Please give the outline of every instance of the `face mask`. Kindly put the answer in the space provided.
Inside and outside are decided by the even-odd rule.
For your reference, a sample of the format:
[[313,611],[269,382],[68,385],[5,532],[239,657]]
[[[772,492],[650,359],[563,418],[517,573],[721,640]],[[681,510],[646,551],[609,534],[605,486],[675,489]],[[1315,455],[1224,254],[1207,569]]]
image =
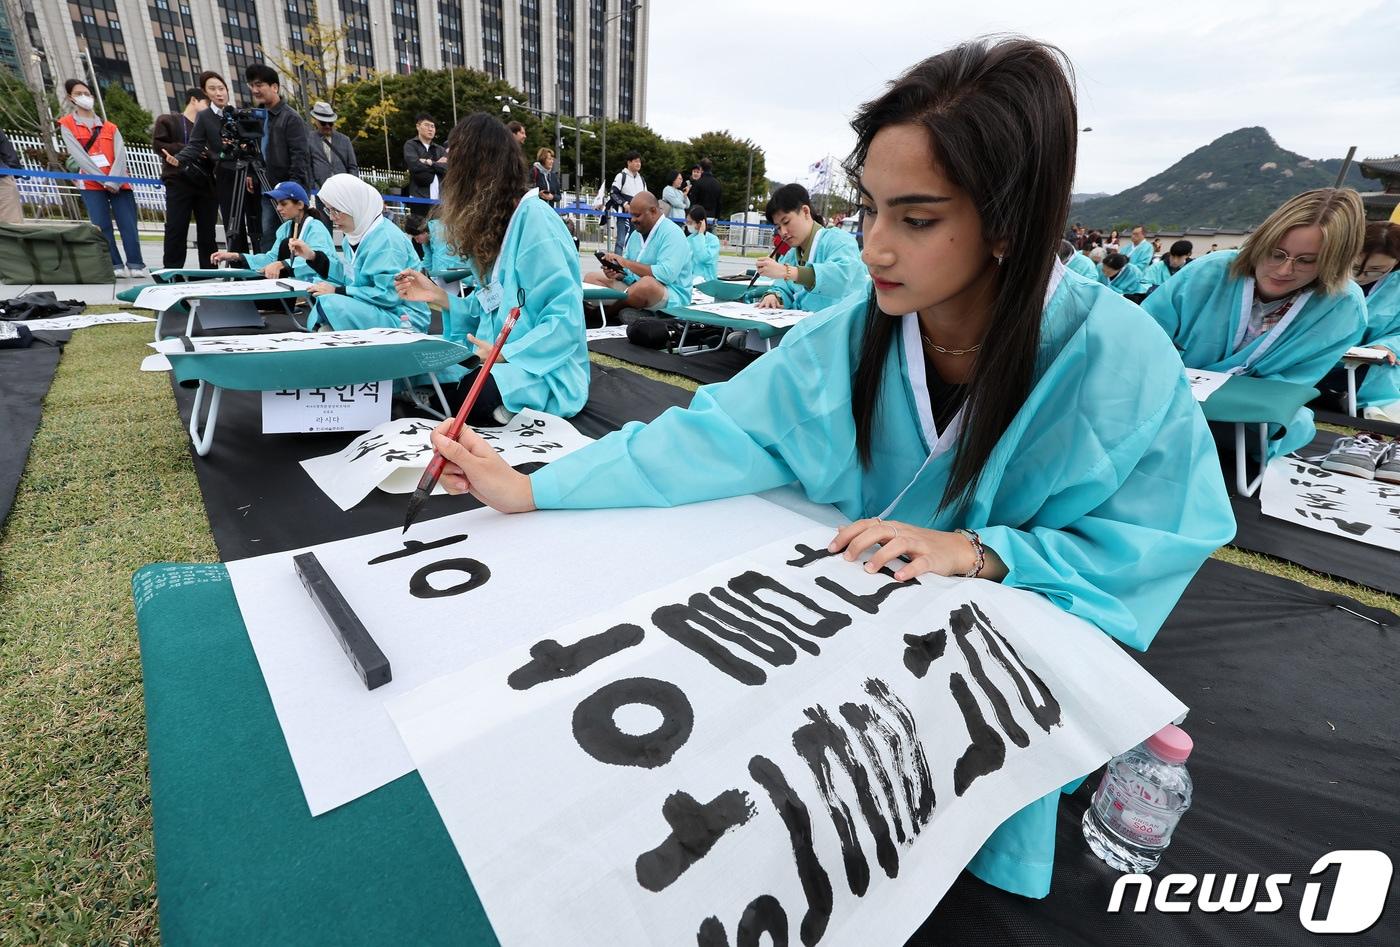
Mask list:
[[81,109],[88,110],[92,109],[94,102],[94,98],[89,95],[78,95],[73,98],[74,103]]

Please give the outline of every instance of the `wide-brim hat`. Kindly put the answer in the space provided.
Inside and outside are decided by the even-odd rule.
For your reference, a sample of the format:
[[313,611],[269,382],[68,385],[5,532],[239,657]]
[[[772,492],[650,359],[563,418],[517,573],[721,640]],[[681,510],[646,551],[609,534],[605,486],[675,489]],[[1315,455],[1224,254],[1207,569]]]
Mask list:
[[311,116],[318,121],[325,122],[334,122],[338,120],[338,116],[329,103],[322,101],[318,101],[314,105],[311,111]]

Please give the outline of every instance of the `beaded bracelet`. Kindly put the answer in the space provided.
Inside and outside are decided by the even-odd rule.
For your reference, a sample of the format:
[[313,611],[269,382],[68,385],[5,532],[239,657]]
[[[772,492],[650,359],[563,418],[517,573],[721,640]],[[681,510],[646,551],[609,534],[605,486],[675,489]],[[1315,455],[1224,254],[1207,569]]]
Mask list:
[[967,538],[973,547],[975,555],[975,564],[973,569],[961,576],[968,578],[978,578],[985,567],[985,549],[976,531],[964,528],[956,528],[955,532]]

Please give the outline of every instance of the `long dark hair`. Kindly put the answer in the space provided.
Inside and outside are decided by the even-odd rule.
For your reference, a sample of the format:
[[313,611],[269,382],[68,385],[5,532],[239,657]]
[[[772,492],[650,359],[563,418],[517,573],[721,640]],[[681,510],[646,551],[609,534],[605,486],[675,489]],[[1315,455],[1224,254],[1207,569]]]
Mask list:
[[531,188],[531,174],[520,148],[509,130],[496,117],[484,112],[477,112],[462,120],[452,131],[448,140],[449,157],[441,190],[440,217],[444,227],[446,242],[454,255],[470,257],[482,273],[489,272],[499,252],[511,217],[520,199]]
[[[952,471],[938,508],[970,501],[988,457],[1031,391],[1034,382],[1045,293],[1068,213],[1075,164],[1077,121],[1071,64],[1058,48],[1023,38],[972,41],[920,62],[894,81],[882,96],[862,106],[851,123],[858,142],[846,165],[847,172],[858,177],[876,133],[887,126],[907,124],[925,127],[934,161],[951,182],[967,194],[978,210],[986,242],[1005,241],[1004,262],[997,268],[991,318],[966,394],[965,421],[958,437]],[[852,407],[861,462],[869,467],[884,362],[895,335],[896,320],[880,311],[872,291],[853,387]]]

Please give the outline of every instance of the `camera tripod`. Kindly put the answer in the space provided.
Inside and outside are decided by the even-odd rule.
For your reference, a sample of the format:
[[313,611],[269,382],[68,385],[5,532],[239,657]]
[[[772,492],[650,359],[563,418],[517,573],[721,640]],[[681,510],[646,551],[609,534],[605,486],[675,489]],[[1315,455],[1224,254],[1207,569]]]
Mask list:
[[226,223],[226,243],[231,251],[240,245],[246,249],[234,252],[251,252],[253,248],[247,239],[245,213],[246,200],[249,194],[248,180],[255,180],[257,185],[256,194],[260,195],[271,189],[261,158],[240,155],[235,162],[229,219]]

